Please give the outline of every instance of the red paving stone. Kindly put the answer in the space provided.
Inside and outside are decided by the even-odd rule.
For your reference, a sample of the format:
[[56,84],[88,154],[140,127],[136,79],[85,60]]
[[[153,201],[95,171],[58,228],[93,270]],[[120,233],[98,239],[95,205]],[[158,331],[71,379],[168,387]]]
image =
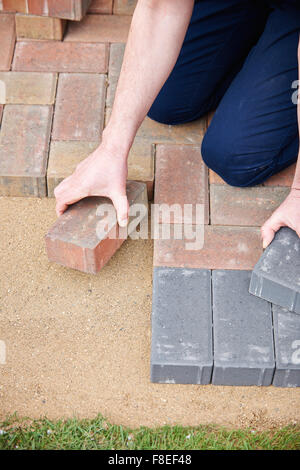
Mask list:
[[90,4],[90,0],[42,0],[27,0],[28,13],[35,15],[47,16],[79,21],[83,18]]
[[29,15],[25,14],[16,14],[15,21],[16,19],[16,29],[17,39],[31,39],[54,40],[62,40],[66,23],[66,21],[58,18],[50,18],[46,17]]
[[[262,245],[259,228],[251,227],[235,227],[213,226],[206,225],[204,229],[204,245],[202,249],[198,250],[185,250],[185,240],[155,240],[154,245],[154,266],[180,267],[195,268],[220,269],[252,269],[262,253]],[[187,240],[188,244],[192,241]]]
[[24,105],[6,105],[4,110],[0,135],[0,194],[7,196],[46,196],[46,172],[52,116],[52,106]]
[[111,14],[112,12],[113,4],[113,0],[92,0],[91,4],[88,11],[89,13],[98,14]]
[[80,23],[72,22],[69,23],[68,30],[65,36],[65,41],[78,42],[98,42],[115,43],[126,42],[132,17],[125,15],[86,15],[84,19]]
[[114,0],[113,8],[113,12],[114,14],[125,15],[132,15],[136,6],[137,2],[137,0]]
[[2,0],[3,10],[6,11],[16,12],[25,13],[27,12],[27,0]]
[[13,64],[13,70],[20,71],[39,71],[62,72],[78,72],[101,73],[106,73],[108,65],[108,45],[104,44],[76,43],[71,43],[47,41],[22,41],[17,43]]
[[116,90],[117,84],[119,77],[122,64],[125,47],[125,43],[114,43],[116,44],[111,44],[110,48],[109,61],[108,86],[107,92],[106,105],[107,107],[112,108]]
[[57,140],[99,141],[102,132],[104,117],[105,93],[105,75],[89,74],[60,74],[58,84],[57,95],[53,126],[52,139]]
[[205,130],[205,119],[200,119],[187,124],[173,125],[169,125],[161,124],[147,117],[144,120],[137,133],[137,137],[156,143],[185,144],[190,145],[190,144],[201,145]]
[[289,187],[292,185],[295,173],[296,167],[296,163],[289,166],[289,167],[274,175],[269,178],[263,184],[263,186],[282,186]]
[[[156,168],[155,189],[154,202],[157,204],[166,204],[170,206],[177,203],[180,206],[182,215],[184,214],[184,219],[185,223],[196,223],[195,212],[196,211],[195,204],[204,205],[205,223],[209,222],[208,205],[208,176],[207,169],[202,159],[201,154],[200,147],[189,145],[182,146],[176,145],[157,145],[156,150]],[[181,214],[172,214],[171,223],[184,223]],[[193,215],[185,213],[184,204],[193,205]]]
[[[114,223],[108,235],[103,234],[101,237],[97,230],[101,215],[96,213],[100,204],[108,204],[112,208],[112,203],[107,198],[91,197],[83,200],[69,208],[56,222],[46,236],[46,244],[48,257],[50,261],[54,261],[68,267],[89,273],[96,274],[108,261],[111,257],[118,249],[126,238],[126,230],[120,228],[117,223]],[[127,195],[130,207],[133,203],[142,204],[147,207],[147,199],[146,186],[144,183],[132,182],[127,182]],[[107,217],[102,220],[108,221]]]
[[0,71],[5,71],[10,70],[14,49],[16,36],[15,31],[15,19],[13,14],[0,14]]
[[289,193],[289,188],[279,187],[259,187],[243,188],[231,187],[227,185],[210,185],[210,192],[211,223],[217,225],[229,225],[252,226],[258,226],[263,224],[268,219]]
[[57,74],[50,73],[30,72],[18,72],[11,71],[7,72],[0,72],[0,82],[5,83],[5,99],[3,103],[0,95],[0,103],[5,104],[54,104],[55,98],[57,79]]

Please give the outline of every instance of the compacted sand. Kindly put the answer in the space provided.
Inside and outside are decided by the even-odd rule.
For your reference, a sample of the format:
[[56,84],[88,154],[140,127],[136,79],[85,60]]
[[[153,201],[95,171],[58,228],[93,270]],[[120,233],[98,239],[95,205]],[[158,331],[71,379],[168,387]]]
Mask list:
[[6,364],[0,365],[0,419],[16,411],[21,416],[58,418],[75,416],[82,417],[93,417],[101,412],[110,422],[136,427],[140,425],[155,426],[169,424],[195,425],[212,423],[235,427],[267,428],[300,422],[300,389],[288,389],[248,387],[227,387],[151,384],[149,379],[152,264],[152,241],[127,241],[98,276],[87,275],[48,263],[44,248],[44,234],[55,219],[54,199],[0,198],[0,340],[5,341],[7,352]]

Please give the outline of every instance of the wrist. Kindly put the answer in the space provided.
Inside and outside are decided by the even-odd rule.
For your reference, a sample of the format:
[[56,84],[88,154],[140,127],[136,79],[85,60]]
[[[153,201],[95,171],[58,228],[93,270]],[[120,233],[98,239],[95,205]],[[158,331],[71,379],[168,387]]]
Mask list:
[[108,126],[103,130],[101,142],[100,147],[105,150],[114,157],[124,160],[126,160],[132,144],[131,140],[127,137],[122,135],[123,134],[116,130],[112,129]]

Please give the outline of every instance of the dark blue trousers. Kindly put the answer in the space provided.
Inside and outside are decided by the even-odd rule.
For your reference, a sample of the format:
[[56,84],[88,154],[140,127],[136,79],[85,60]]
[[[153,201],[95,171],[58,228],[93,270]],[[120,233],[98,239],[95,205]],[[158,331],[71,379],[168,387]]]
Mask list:
[[298,77],[297,51],[300,27],[300,9],[296,0],[283,0],[280,6],[261,0],[201,0],[195,7],[180,55],[174,68],[148,113],[149,117],[159,122],[170,124],[184,123],[197,119],[209,111],[217,109],[201,145],[204,162],[225,180],[228,184],[241,187],[259,184],[272,175],[296,161],[299,148],[299,140],[297,118],[297,106],[292,99]]

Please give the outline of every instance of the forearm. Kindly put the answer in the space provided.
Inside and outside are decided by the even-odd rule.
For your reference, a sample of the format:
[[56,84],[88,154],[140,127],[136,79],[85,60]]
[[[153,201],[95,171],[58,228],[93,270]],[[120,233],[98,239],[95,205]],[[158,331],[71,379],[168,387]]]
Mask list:
[[[295,174],[292,186],[292,188],[299,190],[300,190],[300,150],[299,148],[298,159]],[[300,135],[300,104],[299,87],[300,86],[298,86],[298,98],[297,102],[298,120],[298,127],[299,137]],[[298,55],[298,84],[299,85],[300,85],[300,40],[299,38]]]
[[157,95],[173,68],[178,57],[192,13],[194,0],[139,0],[133,17],[125,52],[124,58],[113,107],[109,122],[103,133],[103,141],[112,147],[116,147],[126,157],[136,133]]

